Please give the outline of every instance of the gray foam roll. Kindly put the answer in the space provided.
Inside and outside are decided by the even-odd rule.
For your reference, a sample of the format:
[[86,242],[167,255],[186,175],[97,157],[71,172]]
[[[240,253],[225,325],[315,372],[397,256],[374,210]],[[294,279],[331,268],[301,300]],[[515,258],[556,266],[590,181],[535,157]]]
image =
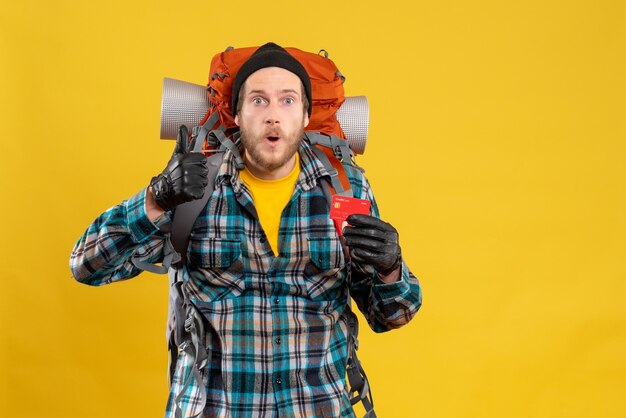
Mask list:
[[352,97],[347,97],[343,104],[337,111],[336,116],[353,151],[357,154],[364,154],[368,134],[369,116],[369,108],[366,96],[354,96]]
[[180,125],[185,125],[190,128],[197,126],[208,110],[209,106],[209,101],[207,97],[207,87],[169,78],[164,78],[163,82],[161,112],[161,126],[160,135],[162,139],[176,139]]
[[[176,139],[179,126],[183,124],[190,128],[196,126],[203,118],[209,108],[209,101],[207,95],[207,87],[174,79],[164,78],[162,91],[161,118],[160,122],[161,126],[160,135],[162,139]],[[337,118],[352,150],[357,154],[363,154],[367,138],[369,119],[369,108],[366,96],[347,97],[337,112]]]

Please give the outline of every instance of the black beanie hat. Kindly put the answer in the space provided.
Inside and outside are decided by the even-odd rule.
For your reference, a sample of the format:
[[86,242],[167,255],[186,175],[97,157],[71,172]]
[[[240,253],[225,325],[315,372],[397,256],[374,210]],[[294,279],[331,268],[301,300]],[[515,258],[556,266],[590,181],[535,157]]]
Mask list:
[[304,67],[301,63],[284,49],[275,43],[270,42],[258,48],[240,68],[234,80],[232,99],[232,110],[233,118],[237,113],[237,106],[239,93],[240,89],[247,78],[255,72],[263,68],[270,67],[279,67],[287,70],[298,76],[302,82],[309,104],[307,111],[310,118],[312,109],[311,84],[309,76]]

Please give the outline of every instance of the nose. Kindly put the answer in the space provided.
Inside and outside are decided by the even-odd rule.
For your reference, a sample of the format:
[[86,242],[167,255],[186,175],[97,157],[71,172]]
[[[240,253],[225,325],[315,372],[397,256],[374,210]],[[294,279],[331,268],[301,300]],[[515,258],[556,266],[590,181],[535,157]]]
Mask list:
[[274,125],[279,123],[279,115],[278,111],[279,111],[277,104],[275,102],[271,102],[267,107],[267,111],[265,117],[265,124],[270,125]]

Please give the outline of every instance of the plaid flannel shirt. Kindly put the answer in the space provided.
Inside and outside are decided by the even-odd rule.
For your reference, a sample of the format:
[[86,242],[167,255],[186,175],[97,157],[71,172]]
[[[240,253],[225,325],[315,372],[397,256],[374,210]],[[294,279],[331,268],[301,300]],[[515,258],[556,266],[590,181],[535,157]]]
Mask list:
[[[279,231],[279,255],[274,254],[260,225],[250,192],[240,179],[232,154],[227,153],[216,178],[215,190],[195,223],[190,236],[186,262],[182,271],[186,291],[207,321],[206,343],[211,349],[210,361],[202,376],[206,389],[206,407],[201,411],[201,398],[197,384],[181,386],[190,372],[192,360],[182,351],[171,387],[165,417],[174,417],[177,403],[183,416],[228,417],[354,417],[346,389],[347,312],[351,295],[375,332],[382,332],[404,325],[413,317],[421,305],[421,287],[403,261],[400,281],[390,284],[384,283],[370,266],[358,266],[348,263],[333,223],[329,218],[329,207],[319,183],[329,173],[316,158],[307,142],[300,147],[301,172],[291,199],[283,211]],[[81,283],[101,285],[134,277],[141,272],[131,261],[131,256],[152,263],[162,261],[164,244],[172,213],[166,213],[152,223],[145,214],[145,190],[99,216],[89,227],[72,252],[70,263],[74,275]],[[357,168],[346,166],[355,197],[371,200],[371,215],[378,216],[378,210],[368,182]],[[349,284],[347,270],[351,264],[352,270]]]

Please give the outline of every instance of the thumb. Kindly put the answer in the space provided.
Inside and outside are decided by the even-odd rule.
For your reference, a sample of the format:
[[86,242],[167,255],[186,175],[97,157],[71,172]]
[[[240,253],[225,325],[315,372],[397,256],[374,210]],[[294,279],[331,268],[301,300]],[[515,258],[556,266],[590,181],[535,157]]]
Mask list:
[[187,127],[185,125],[181,125],[179,128],[174,154],[185,154],[189,152],[189,136]]

